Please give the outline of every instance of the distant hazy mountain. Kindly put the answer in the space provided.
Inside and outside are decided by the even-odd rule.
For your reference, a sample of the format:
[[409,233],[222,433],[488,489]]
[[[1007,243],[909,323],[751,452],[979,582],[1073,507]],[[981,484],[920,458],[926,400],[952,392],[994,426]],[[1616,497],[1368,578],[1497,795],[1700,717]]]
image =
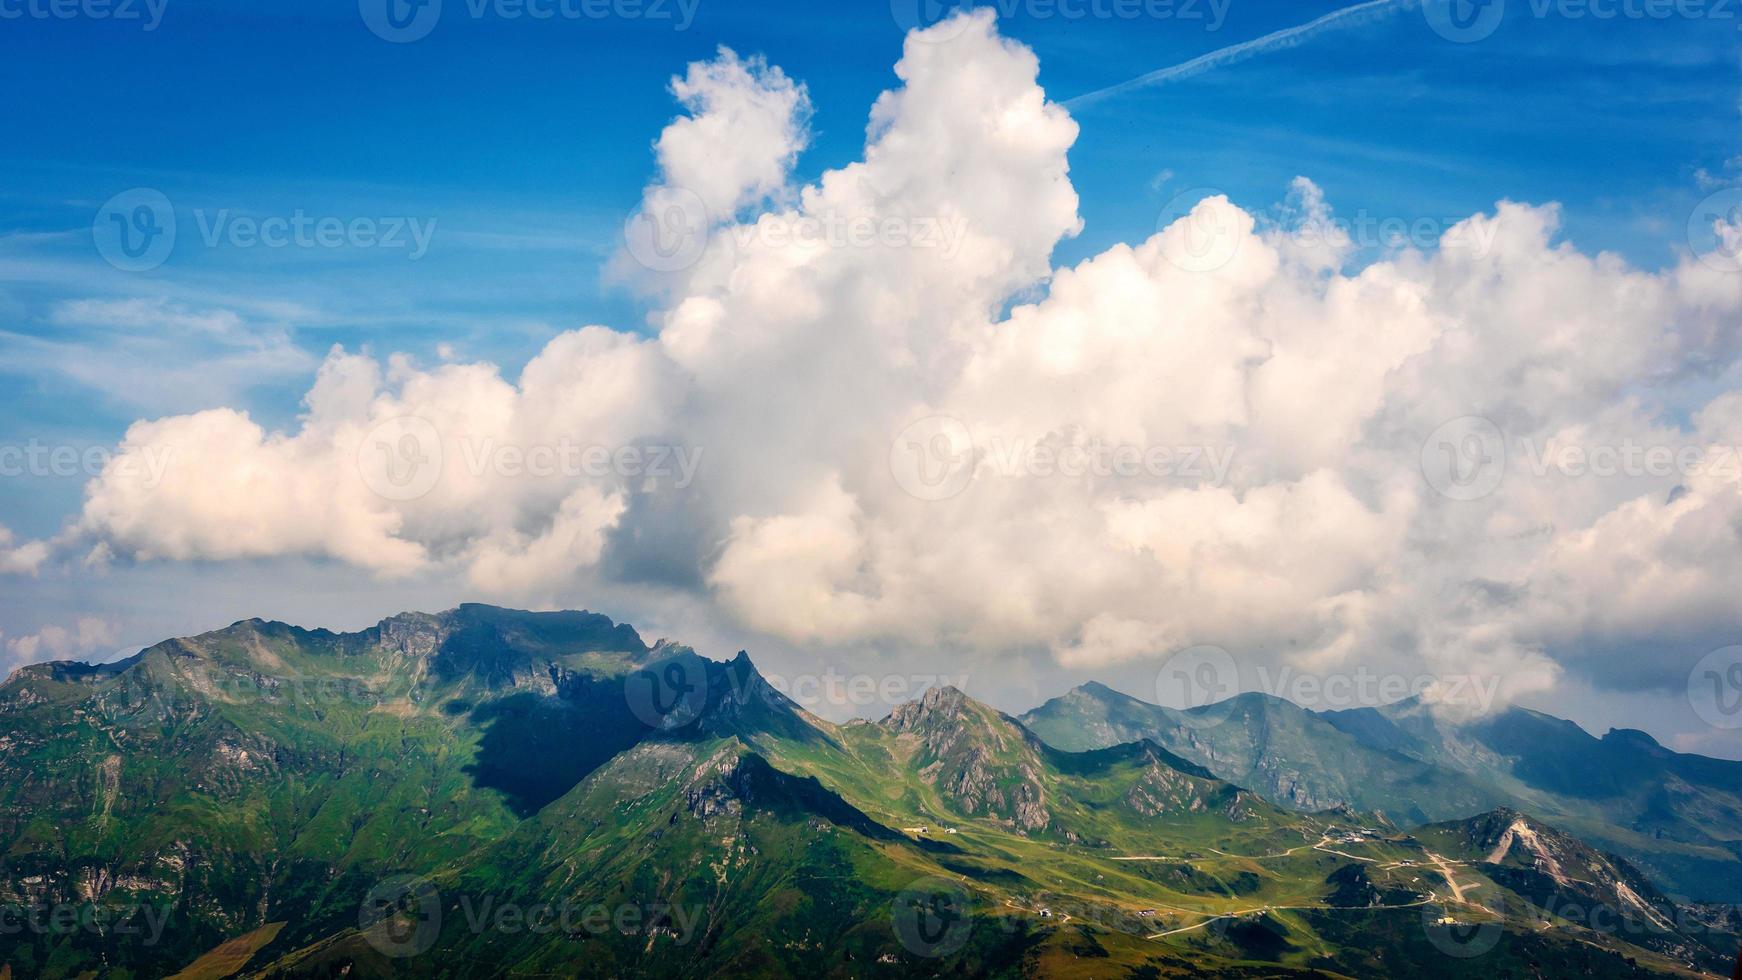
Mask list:
[[1052,700],[1022,716],[1023,723],[1051,745],[1079,751],[1146,737],[1225,779],[1249,787],[1279,804],[1310,812],[1344,806],[1380,813],[1400,824],[1413,824],[1479,812],[1508,799],[1456,772],[1383,747],[1371,745],[1290,702],[1259,694],[1243,694],[1210,710],[1180,711],[1150,704],[1092,682]]
[[1504,804],[1542,814],[1638,865],[1665,889],[1682,896],[1717,902],[1742,902],[1742,763],[1674,753],[1639,731],[1613,731],[1599,740],[1568,721],[1515,707],[1467,724],[1450,724],[1414,700],[1385,707],[1316,713],[1263,694],[1241,694],[1231,701],[1184,712],[1153,705],[1090,682],[1022,716],[1025,724],[1051,745],[1078,750],[1147,737],[1226,780],[1250,787],[1276,803],[1309,812],[1345,804],[1407,826],[1470,816]]
[[1613,730],[1598,739],[1571,722],[1517,707],[1464,726],[1446,724],[1419,703],[1408,701],[1384,708],[1328,713],[1325,719],[1371,745],[1384,746],[1411,757],[1466,772],[1508,794],[1519,808],[1543,816],[1638,865],[1670,892],[1709,901],[1742,903],[1742,763],[1673,752],[1637,730]]
[[[1678,917],[1645,938],[1538,922],[1529,895],[1546,894],[1521,857],[1485,870],[1466,863],[1520,817],[1504,813],[1476,830],[1431,826],[1419,839],[1348,809],[1302,812],[1337,793],[1303,784],[1336,769],[1321,755],[1286,808],[1264,800],[1269,782],[1247,789],[1175,745],[1146,733],[1080,753],[1046,744],[1020,722],[949,688],[930,691],[880,721],[830,725],[770,688],[746,655],[718,663],[590,613],[536,614],[468,605],[441,615],[405,614],[353,635],[255,621],[159,645],[115,666],[41,665],[19,671],[0,688],[0,905],[24,926],[0,936],[0,969],[16,976],[506,976],[1357,976],[1411,967],[1424,976],[1657,976],[1717,962],[1732,925],[1718,911],[1677,906],[1624,865],[1532,823],[1524,836],[1611,893],[1622,883],[1655,914]],[[1242,705],[1216,742],[1182,740],[1200,756],[1267,774],[1264,746],[1332,733],[1354,763],[1404,760],[1428,776],[1422,799],[1468,790],[1419,755],[1379,749],[1314,715],[1256,702]],[[1438,916],[1493,920],[1509,937],[1478,961],[1445,944]],[[1093,724],[1124,726],[1149,707],[1097,696],[1113,710]],[[1416,721],[1385,718],[1360,722],[1400,738]]]

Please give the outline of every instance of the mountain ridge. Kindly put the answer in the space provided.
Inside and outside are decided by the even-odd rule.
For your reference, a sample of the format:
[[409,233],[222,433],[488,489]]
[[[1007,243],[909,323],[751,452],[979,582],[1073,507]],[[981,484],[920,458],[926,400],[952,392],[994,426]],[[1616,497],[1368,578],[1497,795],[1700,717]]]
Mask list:
[[[1315,713],[1270,696],[1251,692],[1215,705],[1184,712],[1156,706],[1099,684],[1085,684],[1022,716],[1044,738],[1076,749],[1104,740],[1148,736],[1224,778],[1249,785],[1275,802],[1305,811],[1345,803],[1417,826],[1471,815],[1502,805],[1521,806],[1565,821],[1636,863],[1674,891],[1715,901],[1742,901],[1742,763],[1678,753],[1633,730],[1617,729],[1599,738],[1570,721],[1530,709],[1514,708],[1454,724],[1414,698],[1382,706]],[[1298,724],[1278,730],[1277,719],[1291,719]]]
[[[1362,972],[1375,940],[1394,955],[1421,954],[1423,910],[1444,899],[1422,841],[1352,807],[1301,813],[1146,736],[1079,753],[1054,747],[1018,719],[952,688],[933,688],[877,721],[834,726],[769,685],[747,652],[716,661],[593,613],[547,614],[475,606],[390,617],[372,634],[309,630],[257,620],[148,647],[122,667],[39,671],[0,693],[0,900],[163,908],[171,925],[163,944],[144,949],[39,935],[0,954],[0,964],[33,976],[46,964],[123,964],[136,973],[166,976],[227,941],[260,934],[245,971],[252,977],[446,975],[463,962],[477,975],[575,973],[578,961],[599,975],[1044,975],[1085,957],[1113,970],[1171,975],[1331,977]],[[1497,951],[1495,963],[1563,962],[1595,976],[1658,976],[1690,957],[1709,959],[1712,945],[1679,929],[1650,937],[1650,947],[1558,929]],[[628,931],[549,933],[474,926],[476,908],[530,908],[555,902],[641,909]],[[437,922],[426,936],[398,905],[379,920],[361,916],[380,887],[409,875],[428,884]],[[942,902],[960,907],[966,934],[909,929],[904,910]],[[1281,709],[1230,713],[1292,730],[1300,715]],[[1529,868],[1494,869],[1521,890],[1542,885]],[[1667,900],[1623,876],[1647,904]],[[404,950],[405,936],[428,942],[428,952]]]

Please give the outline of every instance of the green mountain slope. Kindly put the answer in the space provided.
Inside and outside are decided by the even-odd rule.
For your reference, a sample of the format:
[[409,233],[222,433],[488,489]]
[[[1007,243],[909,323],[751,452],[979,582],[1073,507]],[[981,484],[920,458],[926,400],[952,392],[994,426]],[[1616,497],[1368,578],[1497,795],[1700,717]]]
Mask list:
[[1150,704],[1091,682],[1022,715],[1023,722],[1050,744],[1080,751],[1147,737],[1225,779],[1248,787],[1279,804],[1308,812],[1344,806],[1381,814],[1402,825],[1477,813],[1507,798],[1461,774],[1384,747],[1369,744],[1292,703],[1260,694],[1244,694],[1205,709],[1180,711]]
[[[949,688],[933,690],[878,721],[835,725],[813,717],[768,685],[746,655],[718,663],[672,643],[649,647],[629,628],[586,613],[535,614],[468,606],[439,615],[405,614],[353,635],[254,622],[157,646],[117,666],[33,666],[0,685],[0,904],[72,908],[98,927],[26,929],[0,939],[0,967],[20,976],[164,976],[197,962],[195,975],[283,977],[710,976],[1369,976],[1403,967],[1433,975],[1473,975],[1430,925],[1441,912],[1505,923],[1508,938],[1482,963],[1491,975],[1663,976],[1710,952],[1681,927],[1640,941],[1481,905],[1483,886],[1528,904],[1539,881],[1508,865],[1508,883],[1465,867],[1471,845],[1452,831],[1423,841],[1346,808],[1312,813],[1270,803],[1174,747],[1145,737],[1079,753],[1048,745],[1020,722]],[[1652,911],[1724,921],[1722,910],[1678,908],[1639,878],[1616,873]],[[1216,759],[1250,753],[1234,720]],[[1286,714],[1260,729],[1280,739],[1301,721]]]
[[1086,749],[1147,737],[1223,779],[1250,787],[1273,802],[1305,812],[1347,805],[1408,826],[1470,816],[1503,805],[1551,817],[1583,838],[1624,856],[1673,894],[1713,902],[1742,902],[1742,764],[1674,753],[1638,731],[1614,731],[1599,740],[1570,722],[1516,707],[1467,724],[1450,723],[1414,700],[1382,708],[1316,713],[1263,694],[1244,694],[1218,704],[1183,712],[1152,705],[1101,685],[1088,683],[1025,714],[1022,721],[1050,744],[1067,749]]
[[[97,917],[150,907],[166,918],[160,942],[117,945],[111,961],[150,974],[181,964],[228,937],[272,921],[273,909],[317,909],[327,893],[388,867],[438,868],[511,831],[520,817],[644,734],[609,675],[620,675],[649,653],[632,630],[588,614],[516,614],[474,605],[439,616],[404,615],[357,634],[342,635],[250,620],[207,635],[159,644],[122,663],[95,669],[50,665],[23,668],[0,687],[0,900],[19,905],[91,909]],[[33,975],[86,936],[26,930],[6,961]],[[560,754],[544,751],[548,739],[573,747]]]
[[[1174,951],[1130,939],[1146,926],[1138,905],[1161,898],[1223,905],[1230,896],[1294,888],[1286,874],[1234,872],[1232,890],[1210,869],[1120,862],[1127,850],[1217,843],[1261,854],[1280,836],[1297,843],[1317,826],[1224,783],[1149,744],[1075,756],[1049,749],[1011,720],[951,689],[933,691],[877,724],[834,726],[811,716],[766,685],[745,656],[723,665],[685,654],[646,666],[656,676],[674,666],[700,693],[687,720],[642,739],[484,852],[430,879],[439,926],[414,957],[383,957],[392,937],[355,925],[314,937],[265,968],[264,975],[496,975],[497,969],[538,975],[759,976],[1033,972],[1040,960],[1073,959],[1060,948],[1123,949],[1131,965],[1171,971],[1243,970],[1214,952],[1181,959]],[[502,928],[500,914],[552,908],[632,909],[630,930]],[[904,927],[900,910],[916,893],[928,901],[946,893],[966,925],[931,938]],[[1058,927],[1092,910],[1098,924]],[[1245,860],[1206,852],[1212,865]],[[1125,934],[1098,923],[1109,917],[1131,930]],[[1336,860],[1316,853],[1301,859],[1310,864]]]

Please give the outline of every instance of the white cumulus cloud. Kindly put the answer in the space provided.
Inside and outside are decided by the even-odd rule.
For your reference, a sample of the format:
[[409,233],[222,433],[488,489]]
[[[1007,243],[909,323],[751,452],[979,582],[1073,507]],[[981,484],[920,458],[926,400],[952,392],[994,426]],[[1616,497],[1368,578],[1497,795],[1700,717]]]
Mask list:
[[[1742,474],[1719,465],[1742,441],[1742,395],[1709,393],[1736,360],[1742,281],[1690,258],[1657,273],[1561,241],[1556,207],[1503,202],[1449,230],[1438,249],[1399,248],[1354,269],[1349,241],[1296,234],[1214,195],[1152,237],[1055,269],[1052,250],[1081,227],[1067,159],[1078,125],[1039,88],[1037,59],[978,13],[909,38],[892,88],[872,106],[862,158],[796,187],[790,170],[806,139],[807,93],[775,68],[725,51],[672,82],[686,113],[661,134],[647,206],[686,193],[708,206],[704,240],[653,318],[653,337],[593,325],[558,337],[513,379],[491,364],[386,362],[336,350],[323,365],[296,430],[272,433],[230,409],[142,422],[128,432],[117,463],[151,450],[174,461],[153,487],[113,467],[91,485],[79,528],[123,558],[182,560],[317,555],[393,575],[453,571],[487,595],[546,598],[621,573],[624,555],[657,548],[692,568],[683,581],[745,626],[792,642],[1050,650],[1062,663],[1088,667],[1217,643],[1244,658],[1337,670],[1357,663],[1506,676],[1514,695],[1549,686],[1569,667],[1608,677],[1591,641],[1644,643],[1671,634],[1693,645],[1735,625],[1730,592],[1742,565]],[[1462,500],[1423,471],[1436,431],[1471,416],[1501,434],[1505,471],[1487,492]],[[1542,451],[1634,446],[1686,449],[1696,464],[1591,477]],[[639,453],[540,475],[526,464],[566,447]],[[1304,178],[1289,189],[1288,222],[1323,224],[1333,206]],[[908,466],[967,467],[954,494],[916,493]],[[956,437],[903,444],[897,435],[928,418]],[[1449,445],[1459,466],[1487,465],[1463,438]]]
[[10,529],[0,525],[0,574],[25,575],[35,574],[39,568],[52,555],[49,543],[37,541],[18,541]]
[[72,626],[49,625],[34,633],[13,638],[0,637],[4,643],[10,667],[45,660],[69,659],[109,653],[118,641],[114,623],[99,617],[80,617]]

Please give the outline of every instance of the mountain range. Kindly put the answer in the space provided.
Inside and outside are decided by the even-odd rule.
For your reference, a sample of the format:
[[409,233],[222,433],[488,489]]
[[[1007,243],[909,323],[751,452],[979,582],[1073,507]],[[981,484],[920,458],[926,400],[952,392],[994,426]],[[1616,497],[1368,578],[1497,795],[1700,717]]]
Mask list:
[[1729,972],[1742,938],[1734,909],[1739,764],[1674,754],[1634,731],[1593,739],[1568,723],[1517,709],[1474,724],[1447,725],[1420,704],[1320,715],[1268,697],[1241,696],[1216,724],[1089,684],[1015,719],[952,688],[935,688],[879,720],[833,725],[770,687],[746,654],[718,662],[590,612],[530,613],[469,604],[442,614],[405,614],[352,634],[253,620],[151,647],[117,664],[32,664],[0,684],[0,977],[958,976],[1277,977],[1713,976]]
[[1615,730],[1598,739],[1571,722],[1515,706],[1469,723],[1450,723],[1414,698],[1383,707],[1316,713],[1265,694],[1242,694],[1227,702],[1183,712],[1146,703],[1098,684],[1086,684],[1021,716],[1025,726],[1061,749],[1085,750],[1143,737],[1283,805],[1309,811],[1343,805],[1381,814],[1403,826],[1463,817],[1498,806],[1510,806],[1550,820],[1636,864],[1675,895],[1709,901],[1742,903],[1742,763],[1673,752],[1640,731]]

